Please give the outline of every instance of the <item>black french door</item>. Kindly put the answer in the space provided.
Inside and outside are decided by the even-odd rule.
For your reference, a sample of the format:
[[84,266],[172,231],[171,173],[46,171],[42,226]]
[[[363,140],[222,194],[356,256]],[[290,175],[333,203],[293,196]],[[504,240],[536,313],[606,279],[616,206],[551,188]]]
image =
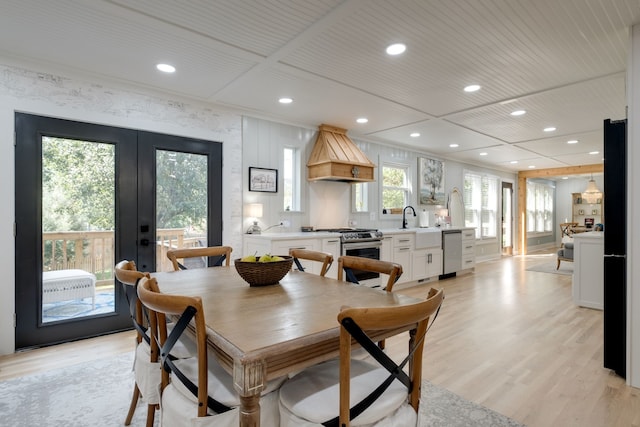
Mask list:
[[134,260],[141,271],[157,271],[166,269],[166,249],[183,245],[218,245],[222,243],[222,147],[220,143],[24,114],[16,113],[15,183],[16,224],[15,243],[16,267],[16,348],[36,347],[114,332],[132,328],[127,304],[120,285],[113,279],[113,265],[121,259]]

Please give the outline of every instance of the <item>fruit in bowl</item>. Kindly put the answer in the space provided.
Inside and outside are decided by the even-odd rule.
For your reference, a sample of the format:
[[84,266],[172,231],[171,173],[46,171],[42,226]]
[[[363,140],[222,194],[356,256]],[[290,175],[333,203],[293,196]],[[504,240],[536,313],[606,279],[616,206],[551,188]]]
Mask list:
[[291,269],[293,261],[292,256],[264,254],[260,256],[253,254],[235,260],[234,263],[236,269],[242,278],[251,286],[264,286],[278,283]]

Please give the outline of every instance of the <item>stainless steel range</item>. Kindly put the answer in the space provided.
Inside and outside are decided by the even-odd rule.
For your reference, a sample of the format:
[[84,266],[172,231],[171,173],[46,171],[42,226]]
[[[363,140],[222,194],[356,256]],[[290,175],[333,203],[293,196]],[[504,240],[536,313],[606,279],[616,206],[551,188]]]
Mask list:
[[[316,231],[337,232],[341,234],[341,255],[357,256],[380,260],[380,249],[382,245],[383,233],[375,229],[364,229],[339,228],[335,229],[320,229]],[[360,270],[354,270],[354,274],[359,284],[371,287],[380,287],[379,274]]]

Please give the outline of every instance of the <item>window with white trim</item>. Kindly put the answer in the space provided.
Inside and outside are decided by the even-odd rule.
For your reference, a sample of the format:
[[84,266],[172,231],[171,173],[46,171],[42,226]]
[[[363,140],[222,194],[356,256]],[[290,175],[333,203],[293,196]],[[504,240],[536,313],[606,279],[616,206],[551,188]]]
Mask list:
[[555,189],[552,185],[538,182],[527,181],[527,188],[526,192],[527,196],[526,204],[527,226],[527,233],[549,233],[553,232],[554,202],[554,193]]
[[395,165],[382,163],[382,204],[383,208],[389,210],[395,208],[404,208],[409,203],[411,190],[408,175],[408,166]]
[[352,184],[352,212],[367,212],[369,208],[368,207],[368,183],[364,182],[365,183],[360,183]]
[[497,238],[498,222],[499,192],[500,182],[498,177],[476,172],[464,171],[464,189],[463,194],[465,209],[465,226],[470,227],[474,227],[476,231],[476,239],[492,239]]
[[300,211],[301,190],[300,179],[300,150],[296,148],[284,147],[283,152],[283,211]]

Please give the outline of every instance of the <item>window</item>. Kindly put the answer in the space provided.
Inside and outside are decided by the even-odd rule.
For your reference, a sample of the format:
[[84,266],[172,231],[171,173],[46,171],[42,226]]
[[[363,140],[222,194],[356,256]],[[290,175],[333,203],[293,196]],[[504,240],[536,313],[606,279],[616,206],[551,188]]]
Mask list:
[[527,199],[526,203],[527,225],[527,233],[551,233],[553,230],[554,204],[553,206],[554,189],[551,185],[543,183],[527,181]]
[[352,212],[368,212],[368,183],[357,183],[352,185]]
[[382,171],[382,204],[383,208],[389,210],[394,208],[398,209],[402,209],[407,205],[410,198],[410,187],[407,176],[408,176],[408,166],[402,166],[383,164]]
[[300,190],[300,154],[298,149],[294,148],[284,148],[283,152],[284,156],[283,169],[283,211],[300,211],[300,201],[301,197]]
[[497,177],[469,171],[464,171],[464,186],[465,224],[468,227],[475,227],[477,239],[497,238],[498,221],[499,181]]

